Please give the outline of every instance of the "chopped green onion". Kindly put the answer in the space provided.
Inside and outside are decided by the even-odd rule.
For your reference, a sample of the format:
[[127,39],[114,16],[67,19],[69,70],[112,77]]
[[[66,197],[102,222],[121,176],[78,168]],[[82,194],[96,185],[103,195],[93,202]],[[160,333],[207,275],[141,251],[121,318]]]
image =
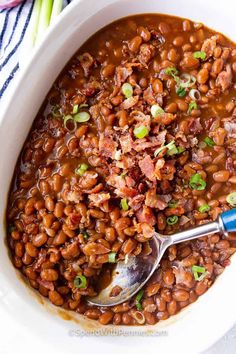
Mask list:
[[9,233],[11,233],[16,230],[16,226],[14,225],[9,225],[8,230]]
[[190,178],[189,184],[192,189],[197,190],[204,190],[206,187],[206,182],[204,181],[199,173],[195,173],[197,174],[192,175]]
[[121,204],[120,202],[121,208],[125,211],[127,211],[129,208],[127,200],[127,198],[123,198],[122,200],[121,198]]
[[89,234],[85,231],[83,231],[82,234],[83,234],[83,238],[86,240],[88,240],[89,236]]
[[165,70],[165,74],[172,76],[175,76],[179,74],[178,70],[174,67],[167,67]]
[[199,207],[199,211],[200,213],[204,213],[210,210],[211,209],[209,205],[207,204],[205,204]]
[[169,216],[166,220],[167,224],[169,225],[173,225],[177,223],[179,218],[178,217],[177,215],[172,215],[174,216]]
[[[63,119],[64,121],[64,127],[70,132],[74,132],[76,130],[77,126],[76,122],[75,121],[71,115],[66,115],[66,117],[65,115]],[[70,125],[74,126],[73,127],[73,129],[70,129]]]
[[153,105],[152,104],[151,111],[151,115],[155,118],[160,115],[164,114],[166,112],[157,104]]
[[[207,273],[206,274],[206,270],[205,267],[202,267],[194,265],[192,267],[192,271],[195,279],[196,281],[200,281],[204,279]],[[201,274],[199,277],[199,273]]]
[[52,114],[54,118],[59,118],[61,116],[58,106],[52,106],[51,109],[51,114]]
[[76,122],[81,123],[86,122],[90,119],[90,115],[89,113],[84,111],[85,112],[80,112],[76,114],[73,118],[75,121]]
[[137,126],[134,130],[134,133],[135,137],[141,139],[145,137],[149,134],[149,131],[147,127],[145,126],[140,126],[138,128]]
[[196,89],[191,89],[189,93],[190,98],[193,100],[198,100],[202,97],[201,96],[200,92]]
[[78,113],[78,111],[79,107],[77,103],[76,105],[73,106],[72,114],[74,114]]
[[87,169],[88,169],[88,165],[84,163],[83,163],[78,167],[80,168],[75,169],[75,173],[81,175],[79,176],[83,176]]
[[213,147],[215,146],[215,143],[211,138],[207,137],[204,139],[204,141],[208,146]]
[[74,279],[74,287],[79,288],[81,288],[82,289],[87,287],[87,278],[83,275],[77,275]]
[[197,51],[193,53],[194,58],[199,59],[205,60],[207,55],[206,56],[206,52],[202,51]]
[[170,208],[174,208],[178,205],[178,201],[172,200],[168,203],[168,207]]
[[137,310],[140,311],[142,310],[142,306],[141,302],[142,296],[143,298],[144,291],[142,288],[137,294],[135,299]]
[[178,96],[183,97],[186,95],[186,91],[184,87],[180,86],[178,88],[177,86],[176,92]]
[[176,143],[172,144],[172,146],[168,148],[168,150],[167,155],[171,156],[179,153],[179,151],[175,144]]
[[111,263],[115,263],[116,261],[116,252],[110,252],[108,255],[108,262]]
[[194,76],[187,73],[183,73],[180,77],[180,80],[176,80],[178,81],[180,86],[186,88],[188,88],[192,86],[196,83],[196,78]]
[[133,86],[132,88],[131,84],[127,83],[124,83],[122,86],[122,93],[126,96],[124,97],[129,98],[133,96]]
[[48,27],[49,26],[51,14],[52,10],[53,0],[48,0],[46,1],[42,1],[41,9],[40,12],[38,25],[37,32],[37,36],[36,41],[38,41],[42,36]]
[[176,142],[172,141],[166,145],[162,145],[160,148],[156,149],[154,153],[154,157],[157,157],[159,153],[165,149],[168,149],[168,155],[171,156],[175,154],[179,154],[183,152],[184,150],[184,148],[180,147],[176,147],[175,143]]
[[236,206],[236,192],[233,192],[229,194],[226,198],[227,203],[228,203],[232,206]]
[[176,148],[178,149],[178,154],[180,154],[185,151],[185,148],[181,147]]
[[189,114],[193,111],[191,110],[198,109],[198,106],[196,102],[194,101],[193,101],[189,103],[188,114],[189,112]]
[[53,3],[52,11],[50,20],[50,24],[54,22],[55,18],[58,16],[62,9],[63,4],[63,0],[54,0]]

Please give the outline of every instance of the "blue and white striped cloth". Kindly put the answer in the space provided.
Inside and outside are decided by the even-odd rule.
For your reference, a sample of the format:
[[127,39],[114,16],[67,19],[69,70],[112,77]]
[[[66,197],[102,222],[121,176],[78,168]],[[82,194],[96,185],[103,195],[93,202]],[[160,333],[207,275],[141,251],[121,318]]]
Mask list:
[[[13,80],[16,75],[19,68],[19,56],[20,50],[23,50],[22,46],[22,42],[28,26],[32,12],[34,0],[26,0],[21,4],[13,8],[1,10],[0,13],[0,103],[7,94],[10,89]],[[64,0],[64,6],[71,2],[71,0]]]

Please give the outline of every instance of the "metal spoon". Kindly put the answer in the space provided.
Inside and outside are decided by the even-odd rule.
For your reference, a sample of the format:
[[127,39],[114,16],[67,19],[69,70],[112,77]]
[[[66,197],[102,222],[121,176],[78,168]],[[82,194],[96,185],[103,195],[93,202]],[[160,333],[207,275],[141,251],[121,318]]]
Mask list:
[[[216,221],[201,225],[194,228],[166,236],[158,233],[154,234],[150,242],[152,253],[146,256],[129,257],[127,262],[123,261],[117,263],[112,273],[111,281],[107,287],[101,290],[97,296],[88,298],[88,302],[93,305],[104,306],[113,306],[119,304],[128,300],[144,286],[157,268],[166,249],[171,245],[216,233],[223,233],[226,238],[229,232],[236,231],[236,208],[221,214]],[[112,290],[116,286],[122,289],[117,296],[110,296]]]

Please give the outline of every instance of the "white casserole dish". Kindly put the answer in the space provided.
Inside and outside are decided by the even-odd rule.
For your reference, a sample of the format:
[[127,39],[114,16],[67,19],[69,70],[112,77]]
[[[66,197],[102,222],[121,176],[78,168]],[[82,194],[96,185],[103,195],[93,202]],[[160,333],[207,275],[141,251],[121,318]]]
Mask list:
[[[85,40],[102,27],[119,18],[133,14],[157,12],[171,14],[202,22],[208,26],[229,36],[232,40],[236,40],[236,35],[234,25],[236,9],[236,2],[232,0],[226,0],[219,2],[212,0],[161,0],[157,1],[129,0],[74,0],[71,5],[67,7],[56,24],[50,30],[42,43],[22,71],[17,84],[6,108],[0,118],[0,139],[2,147],[0,161],[0,221],[1,229],[0,250],[0,292],[1,304],[13,317],[13,321],[18,321],[43,337],[45,341],[51,341],[59,352],[69,348],[70,352],[78,350],[82,353],[100,352],[102,347],[103,353],[117,353],[123,350],[137,354],[145,352],[153,352],[157,350],[161,353],[198,353],[207,348],[219,338],[236,323],[236,309],[235,304],[236,283],[235,279],[236,257],[232,257],[232,263],[218,279],[211,289],[196,302],[177,315],[152,327],[102,327],[96,322],[86,320],[73,313],[70,316],[76,319],[68,321],[69,317],[66,313],[48,304],[20,281],[19,276],[11,264],[5,244],[5,225],[4,216],[8,192],[16,160],[36,114],[48,90],[66,63]],[[78,331],[85,329],[89,331],[100,329],[104,331],[113,330],[114,337],[100,334],[84,338],[80,337]],[[139,337],[137,342],[135,335]]]

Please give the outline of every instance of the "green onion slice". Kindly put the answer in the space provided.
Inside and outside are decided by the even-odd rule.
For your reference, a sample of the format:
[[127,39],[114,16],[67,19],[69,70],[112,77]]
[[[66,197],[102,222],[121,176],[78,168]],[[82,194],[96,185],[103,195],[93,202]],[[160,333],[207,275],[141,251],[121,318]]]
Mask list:
[[77,103],[76,105],[73,106],[72,114],[74,114],[78,113],[78,111],[79,107]]
[[167,224],[169,225],[173,225],[177,223],[179,218],[178,217],[177,215],[172,215],[174,216],[169,216],[166,220]]
[[190,98],[193,100],[198,100],[202,97],[201,96],[200,92],[196,89],[191,89],[189,93]]
[[174,208],[178,205],[178,201],[172,200],[168,203],[168,207],[170,208]]
[[207,204],[205,204],[199,207],[199,211],[200,213],[204,213],[210,210],[211,209],[209,205]]
[[122,92],[126,98],[129,98],[133,96],[133,86],[132,88],[131,84],[127,83],[124,83],[122,86]]
[[208,146],[213,147],[215,146],[215,143],[211,138],[207,137],[204,139],[204,141]]
[[87,239],[88,241],[89,235],[86,231],[82,231],[83,237],[86,241]]
[[[195,279],[196,281],[200,281],[205,278],[206,274],[207,274],[206,271],[205,267],[197,266],[198,265],[193,265],[192,267],[192,271]],[[200,274],[202,275],[199,275]]]
[[83,275],[77,275],[74,279],[74,287],[79,288],[81,288],[82,289],[87,287],[87,278]]
[[186,95],[186,91],[184,87],[180,86],[178,86],[176,90],[177,95],[180,97],[184,97]]
[[175,154],[179,154],[183,152],[184,150],[185,152],[185,149],[181,147],[176,147],[175,143],[176,142],[172,141],[166,145],[162,145],[160,148],[156,149],[154,153],[154,157],[157,157],[160,152],[167,148],[168,150],[168,155],[171,156]]
[[166,112],[157,104],[153,105],[152,104],[151,111],[151,115],[155,118],[159,116],[160,115],[164,114]]
[[125,211],[127,211],[129,208],[127,200],[127,198],[123,198],[122,200],[121,198],[121,204],[120,202],[121,208]]
[[75,173],[81,176],[83,176],[86,171],[87,170],[89,166],[87,164],[83,163],[76,169],[75,168]]
[[178,70],[174,67],[167,67],[165,70],[165,74],[168,75],[175,77],[175,76],[179,74]]
[[84,111],[85,112],[80,112],[75,115],[74,114],[73,120],[74,118],[75,122],[81,123],[86,122],[90,119],[90,115],[89,113]]
[[111,263],[115,263],[116,261],[116,252],[110,252],[108,255],[108,262]]
[[187,88],[192,87],[196,82],[196,78],[194,76],[187,73],[183,73],[180,77],[179,85],[182,87]]
[[236,192],[233,192],[229,194],[226,198],[227,203],[231,205],[232,206],[236,206]]
[[197,190],[204,190],[206,187],[206,182],[204,181],[199,173],[195,173],[197,174],[192,175],[190,178],[189,184],[192,189]]
[[135,299],[137,310],[140,311],[142,310],[142,306],[141,302],[142,296],[143,298],[144,291],[142,288],[137,294]]
[[193,53],[194,58],[198,59],[205,60],[207,56],[206,53],[207,52],[201,51],[197,51]]
[[197,109],[198,109],[198,106],[196,102],[194,101],[190,102],[189,105],[188,112],[186,112],[190,114],[192,111],[192,110]]
[[60,111],[58,106],[56,105],[57,106],[52,106],[51,109],[51,114],[52,114],[54,118],[58,118],[61,117]]
[[67,115],[63,118],[64,122],[64,126],[68,131],[72,133],[76,130],[77,126],[77,125],[74,119],[71,115]]
[[138,126],[140,127],[136,127],[133,132],[134,132],[135,137],[141,139],[145,137],[149,134],[149,131],[147,127],[145,126]]

